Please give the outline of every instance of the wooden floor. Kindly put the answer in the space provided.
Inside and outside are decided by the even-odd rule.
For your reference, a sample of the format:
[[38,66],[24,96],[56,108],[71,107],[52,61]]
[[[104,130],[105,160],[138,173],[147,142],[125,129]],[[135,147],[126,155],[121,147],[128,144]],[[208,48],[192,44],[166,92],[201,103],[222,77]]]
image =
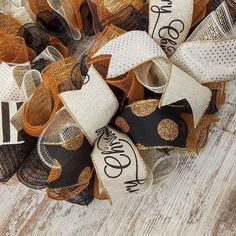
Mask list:
[[81,236],[92,235],[110,236],[120,235],[124,236],[131,235],[180,236],[178,235],[191,236],[198,235],[217,236],[236,235],[236,80],[228,84],[227,101],[220,113],[221,121],[212,128],[207,146],[197,157],[186,154],[181,154],[179,165],[168,178],[154,185],[150,192],[145,196],[130,198],[116,202],[111,205],[106,201],[94,201],[88,208],[70,204],[66,202],[59,202],[48,199],[43,191],[34,191],[20,184],[14,184],[0,185],[0,236],[30,235],[43,236],[77,235]]

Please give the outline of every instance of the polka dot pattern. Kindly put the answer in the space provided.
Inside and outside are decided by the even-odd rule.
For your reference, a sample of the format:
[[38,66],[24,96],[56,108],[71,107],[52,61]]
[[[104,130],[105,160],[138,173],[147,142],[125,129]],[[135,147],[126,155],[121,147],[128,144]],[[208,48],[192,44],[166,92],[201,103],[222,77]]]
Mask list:
[[3,64],[0,64],[0,86],[1,90],[0,91],[0,100],[3,101],[21,101],[22,99],[22,95],[19,89],[16,84],[15,79],[14,81],[13,75],[12,68],[5,63],[1,63]]
[[188,42],[179,47],[176,52],[171,58],[172,63],[173,63],[200,82],[226,81],[236,78],[236,40],[224,40],[226,41],[212,42]]
[[159,57],[166,57],[165,53],[161,48],[146,32],[142,31],[130,31],[116,38],[109,42],[96,53],[95,56],[98,56],[107,54],[112,55],[108,71],[107,79],[116,77],[123,74],[136,67],[154,58]]

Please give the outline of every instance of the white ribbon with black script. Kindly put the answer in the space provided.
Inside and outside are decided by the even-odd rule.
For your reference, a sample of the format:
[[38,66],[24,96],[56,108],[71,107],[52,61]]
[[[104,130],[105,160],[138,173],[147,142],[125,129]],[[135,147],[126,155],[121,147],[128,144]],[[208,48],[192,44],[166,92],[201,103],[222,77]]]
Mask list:
[[149,0],[149,34],[162,48],[168,56],[172,55],[176,50],[179,45],[184,42],[188,34],[191,27],[192,22],[193,8],[193,0]]
[[152,184],[153,180],[152,172],[148,170],[137,149],[127,135],[123,134],[108,126],[97,131],[99,138],[96,140],[92,154],[92,158],[98,177],[110,199],[113,200],[120,198],[121,196],[125,196],[129,195],[133,193],[142,193],[147,191]]

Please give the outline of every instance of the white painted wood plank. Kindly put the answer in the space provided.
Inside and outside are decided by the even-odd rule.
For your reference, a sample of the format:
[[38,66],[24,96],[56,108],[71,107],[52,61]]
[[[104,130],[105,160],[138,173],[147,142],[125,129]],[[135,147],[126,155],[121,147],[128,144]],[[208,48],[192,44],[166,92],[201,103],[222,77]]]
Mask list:
[[236,111],[236,80],[229,83],[226,103],[219,113],[221,118],[220,123],[212,128],[207,146],[197,157],[186,153],[180,154],[181,158],[180,164],[171,176],[155,185],[149,194],[143,197],[128,198],[115,202],[111,205],[106,201],[95,201],[88,208],[70,204],[65,202],[58,202],[47,199],[43,191],[30,190],[26,187],[19,184],[9,185],[0,185],[0,235],[28,235],[43,236],[48,235],[52,236],[65,235],[110,235],[159,235],[183,236],[195,235],[232,236],[236,235]]

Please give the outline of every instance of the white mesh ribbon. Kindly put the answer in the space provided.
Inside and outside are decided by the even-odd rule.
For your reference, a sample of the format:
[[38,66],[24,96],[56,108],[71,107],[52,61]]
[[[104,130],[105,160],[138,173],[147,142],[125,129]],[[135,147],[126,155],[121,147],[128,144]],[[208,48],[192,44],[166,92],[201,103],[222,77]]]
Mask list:
[[23,78],[22,84],[21,86],[21,90],[25,100],[28,101],[31,96],[34,92],[39,84],[42,82],[42,78],[41,73],[37,70],[30,70],[26,72]]
[[149,0],[149,35],[161,46],[168,56],[174,53],[178,46],[185,41],[191,27],[192,22],[193,8],[193,0]]
[[76,91],[70,91],[62,93],[59,95],[63,103],[66,107],[72,116],[78,123],[81,129],[87,138],[90,143],[93,144],[97,138],[97,130],[107,125],[115,114],[119,106],[118,102],[115,96],[106,83],[100,75],[92,65],[88,72],[88,79],[81,89]]
[[219,7],[205,18],[194,31],[188,38],[187,41],[195,41],[214,40],[223,40],[228,38],[232,35],[233,29],[233,22],[227,5],[225,1],[219,6]]
[[115,77],[125,73],[131,69],[135,69],[137,77],[143,85],[154,92],[163,93],[160,106],[166,106],[186,98],[190,105],[193,113],[195,127],[197,125],[208,106],[211,98],[211,91],[186,73],[169,62],[165,54],[161,48],[146,32],[140,31],[130,31],[110,41],[95,54],[95,57],[101,55],[111,55],[111,58],[108,71],[107,79]]
[[0,12],[7,13],[11,15],[17,19],[21,24],[32,23],[33,21],[27,10],[23,4],[22,5],[20,0],[20,2],[18,1],[4,0],[0,0]]
[[24,70],[24,68],[23,66],[21,75],[22,77],[20,80],[18,77],[18,81],[22,81],[20,85],[20,89],[23,99],[21,100],[25,102],[22,105],[14,115],[11,120],[11,122],[15,128],[19,131],[23,129],[23,114],[25,106],[27,102],[33,94],[37,87],[42,81],[42,77],[40,72],[36,70]]
[[15,80],[18,87],[19,88],[21,87],[23,79],[25,73],[31,69],[31,65],[30,62],[26,62],[28,63],[19,64],[15,64],[12,66],[13,72],[13,76]]
[[64,58],[61,54],[56,48],[52,46],[48,46],[45,50],[40,53],[34,60],[33,62],[38,61],[36,60],[44,59],[50,62],[54,62],[56,61]]
[[95,143],[94,148],[92,154],[92,158],[98,177],[104,188],[111,200],[119,199],[122,196],[126,196],[132,193],[139,193],[146,192],[152,184],[153,180],[153,176],[151,171],[147,168],[139,153],[137,149],[127,135],[119,132],[108,126],[99,132],[100,136]]

